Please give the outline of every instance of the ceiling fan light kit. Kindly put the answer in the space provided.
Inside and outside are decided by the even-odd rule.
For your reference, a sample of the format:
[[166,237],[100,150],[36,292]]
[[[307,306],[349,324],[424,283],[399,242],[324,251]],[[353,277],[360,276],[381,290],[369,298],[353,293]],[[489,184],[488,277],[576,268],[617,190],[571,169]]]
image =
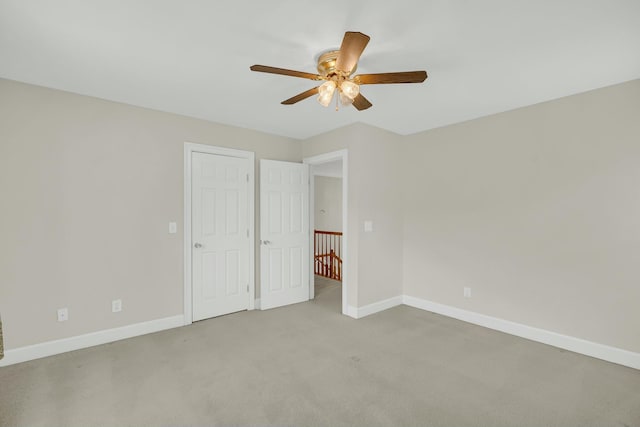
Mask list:
[[353,105],[354,98],[351,98],[348,96],[342,91],[340,91],[339,96],[340,101],[343,106]]
[[318,87],[318,102],[325,107],[329,105],[331,101],[336,88],[336,84],[333,80],[329,80]]
[[359,85],[353,82],[348,80],[345,80],[341,83],[340,88],[342,93],[350,99],[353,100],[359,93]]
[[360,85],[367,84],[414,83],[422,83],[427,77],[426,71],[418,71],[372,74],[365,74],[352,76],[356,69],[358,61],[371,37],[359,32],[346,32],[339,50],[328,51],[320,55],[317,66],[318,74],[309,73],[261,65],[254,65],[249,68],[253,71],[285,75],[319,81],[325,81],[320,86],[310,89],[282,102],[285,105],[291,105],[317,94],[317,101],[326,108],[330,104],[337,89],[339,96],[336,100],[336,111],[338,107],[338,98],[343,105],[352,105],[359,111],[369,109],[372,105],[360,92]]

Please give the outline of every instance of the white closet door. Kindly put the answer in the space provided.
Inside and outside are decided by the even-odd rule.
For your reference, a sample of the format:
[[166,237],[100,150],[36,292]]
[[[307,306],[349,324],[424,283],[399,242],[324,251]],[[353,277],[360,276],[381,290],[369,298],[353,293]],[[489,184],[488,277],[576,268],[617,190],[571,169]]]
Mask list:
[[195,321],[248,309],[249,305],[249,282],[250,262],[249,253],[251,249],[248,230],[249,209],[248,200],[248,160],[244,159],[196,152],[192,154],[192,280],[193,320]]

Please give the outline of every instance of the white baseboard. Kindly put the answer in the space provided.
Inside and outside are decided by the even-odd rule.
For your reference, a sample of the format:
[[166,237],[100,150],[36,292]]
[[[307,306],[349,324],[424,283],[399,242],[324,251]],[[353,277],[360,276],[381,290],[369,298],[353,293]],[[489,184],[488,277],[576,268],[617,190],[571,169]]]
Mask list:
[[573,337],[501,319],[458,308],[404,295],[402,302],[406,305],[443,315],[488,328],[571,351],[618,364],[640,370],[640,354],[626,350]]
[[347,305],[347,310],[346,315],[355,319],[358,319],[358,308],[353,306]]
[[[517,336],[636,369],[640,369],[640,354],[626,350],[573,337],[462,309],[406,295],[401,295],[361,307],[347,306],[347,316],[357,319],[403,304]],[[0,367],[120,340],[182,326],[184,325],[184,315],[169,317],[53,341],[13,349],[5,350],[4,358],[0,360]],[[256,299],[256,308],[260,309],[260,299]]]
[[184,315],[174,316],[120,327],[42,343],[8,350],[5,350],[4,358],[0,360],[0,367],[14,364],[98,345],[173,328],[183,326],[184,324]]
[[256,298],[254,302],[254,308],[257,310],[261,310],[261,300],[260,298]]
[[361,307],[356,307],[348,306],[348,312],[347,314],[351,317],[358,319],[386,310],[393,307],[401,305],[403,302],[403,296],[399,295],[385,300],[380,301]]

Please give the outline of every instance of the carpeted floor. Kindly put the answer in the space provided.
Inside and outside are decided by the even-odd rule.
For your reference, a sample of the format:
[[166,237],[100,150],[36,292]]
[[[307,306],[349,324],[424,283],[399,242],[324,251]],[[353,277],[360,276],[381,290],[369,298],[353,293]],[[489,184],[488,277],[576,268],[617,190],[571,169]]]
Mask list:
[[640,426],[640,371],[612,364],[404,306],[400,306],[356,321],[340,314],[340,287],[337,283],[319,284],[314,301],[267,311],[242,312],[167,331],[12,366],[0,368],[0,426],[138,426],[161,425],[402,426]]

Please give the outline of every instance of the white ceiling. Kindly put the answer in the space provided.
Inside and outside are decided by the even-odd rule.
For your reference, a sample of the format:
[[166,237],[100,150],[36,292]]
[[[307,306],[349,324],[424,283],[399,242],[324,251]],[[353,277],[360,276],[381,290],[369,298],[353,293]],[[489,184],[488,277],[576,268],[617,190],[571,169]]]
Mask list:
[[[405,135],[629,80],[640,78],[640,0],[436,0],[357,1],[247,0],[221,1],[201,0],[0,0],[0,77],[296,138],[305,138],[358,121]],[[251,72],[248,66],[258,64],[315,72],[315,57],[327,48],[338,47],[346,30],[363,32],[372,38],[359,63],[358,73],[427,70],[429,77],[424,84],[364,86],[361,91],[374,105],[368,110],[323,108],[312,98],[288,107],[279,102],[316,85],[310,80]]]

